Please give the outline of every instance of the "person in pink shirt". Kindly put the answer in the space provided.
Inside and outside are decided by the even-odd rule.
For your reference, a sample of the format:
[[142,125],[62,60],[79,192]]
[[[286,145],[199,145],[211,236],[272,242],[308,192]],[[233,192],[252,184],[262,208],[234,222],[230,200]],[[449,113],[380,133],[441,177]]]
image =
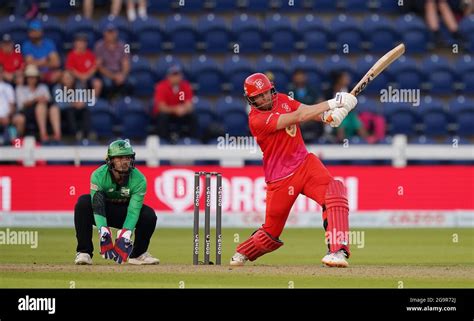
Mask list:
[[[321,121],[329,123],[332,127],[338,127],[342,121],[357,104],[357,99],[349,93],[337,93],[335,98],[313,105],[305,105],[282,93],[277,93],[269,79],[263,73],[256,73],[246,78],[244,85],[245,95],[252,108],[249,114],[249,128],[263,152],[263,164],[267,186],[265,223],[245,241],[237,246],[236,252],[229,263],[234,266],[243,266],[247,260],[253,261],[265,254],[273,251],[282,246],[283,242],[279,239],[291,209],[299,194],[303,194],[319,203],[323,209],[323,218],[329,252],[322,260],[325,265],[335,267],[348,267],[347,259],[350,254],[348,240],[348,201],[346,189],[342,182],[334,179],[315,154],[308,153],[301,134],[300,123],[308,121]],[[329,115],[333,119],[329,122]]]

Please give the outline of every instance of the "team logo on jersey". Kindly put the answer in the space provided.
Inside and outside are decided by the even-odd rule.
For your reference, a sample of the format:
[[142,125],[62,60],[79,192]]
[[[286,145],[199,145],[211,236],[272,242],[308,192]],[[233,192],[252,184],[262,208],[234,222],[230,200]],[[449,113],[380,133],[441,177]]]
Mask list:
[[258,89],[262,89],[264,87],[264,83],[263,83],[262,79],[257,79],[254,83],[254,84]]
[[286,112],[291,112],[291,110],[287,103],[284,103],[281,105],[283,109],[285,109]]
[[129,197],[130,195],[130,189],[125,187],[122,187],[120,190],[120,195],[123,197]]
[[290,135],[291,137],[295,137],[296,135],[297,129],[296,124],[293,124],[293,125],[286,127],[285,130],[289,136]]

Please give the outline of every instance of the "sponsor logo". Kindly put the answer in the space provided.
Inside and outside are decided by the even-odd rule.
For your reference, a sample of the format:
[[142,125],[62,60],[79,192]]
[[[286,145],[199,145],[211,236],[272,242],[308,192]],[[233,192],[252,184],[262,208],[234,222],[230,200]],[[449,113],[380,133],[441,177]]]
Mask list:
[[285,108],[285,111],[289,113],[290,111],[291,113],[291,110],[287,103],[284,103],[281,105],[284,110]]
[[259,79],[255,80],[254,84],[258,89],[262,89],[264,87],[264,83],[262,79]]
[[98,186],[95,184],[91,183],[90,185],[90,189],[96,191],[98,191]]
[[292,124],[294,125],[291,125],[285,128],[286,133],[290,136],[293,137],[295,137],[297,132],[297,128],[296,124]]

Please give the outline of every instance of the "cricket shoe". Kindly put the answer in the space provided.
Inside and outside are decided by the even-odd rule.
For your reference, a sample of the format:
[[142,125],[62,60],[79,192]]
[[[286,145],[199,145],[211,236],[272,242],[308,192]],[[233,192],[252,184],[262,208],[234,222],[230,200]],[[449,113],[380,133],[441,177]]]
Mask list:
[[324,256],[322,260],[322,263],[330,267],[341,267],[343,268],[348,267],[349,264],[346,259],[346,255],[344,251],[342,250],[341,250],[334,253],[330,253]]
[[76,265],[92,265],[92,260],[91,256],[87,253],[83,253],[79,252],[75,254],[77,255],[76,256],[75,261],[74,261]]
[[156,265],[160,262],[158,258],[155,258],[151,256],[152,255],[147,252],[143,253],[143,254],[136,258],[130,258],[128,259],[128,263],[134,265]]
[[245,265],[245,263],[248,259],[246,256],[238,252],[236,252],[231,259],[230,264],[230,265],[235,266],[241,266]]

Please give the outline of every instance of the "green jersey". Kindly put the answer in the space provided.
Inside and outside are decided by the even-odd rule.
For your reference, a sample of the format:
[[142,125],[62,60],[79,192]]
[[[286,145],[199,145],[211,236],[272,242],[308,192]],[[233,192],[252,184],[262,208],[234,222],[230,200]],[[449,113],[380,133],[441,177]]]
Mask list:
[[[146,193],[147,184],[145,176],[137,169],[133,168],[130,173],[128,180],[124,185],[120,185],[112,180],[112,176],[107,165],[103,165],[92,173],[90,190],[91,200],[93,201],[95,192],[101,191],[105,193],[107,202],[120,203],[128,204],[128,209],[126,218],[122,228],[132,230],[134,229],[137,223],[143,203],[144,197]],[[107,225],[106,217],[98,213],[94,212],[94,217],[96,225],[98,229]]]

